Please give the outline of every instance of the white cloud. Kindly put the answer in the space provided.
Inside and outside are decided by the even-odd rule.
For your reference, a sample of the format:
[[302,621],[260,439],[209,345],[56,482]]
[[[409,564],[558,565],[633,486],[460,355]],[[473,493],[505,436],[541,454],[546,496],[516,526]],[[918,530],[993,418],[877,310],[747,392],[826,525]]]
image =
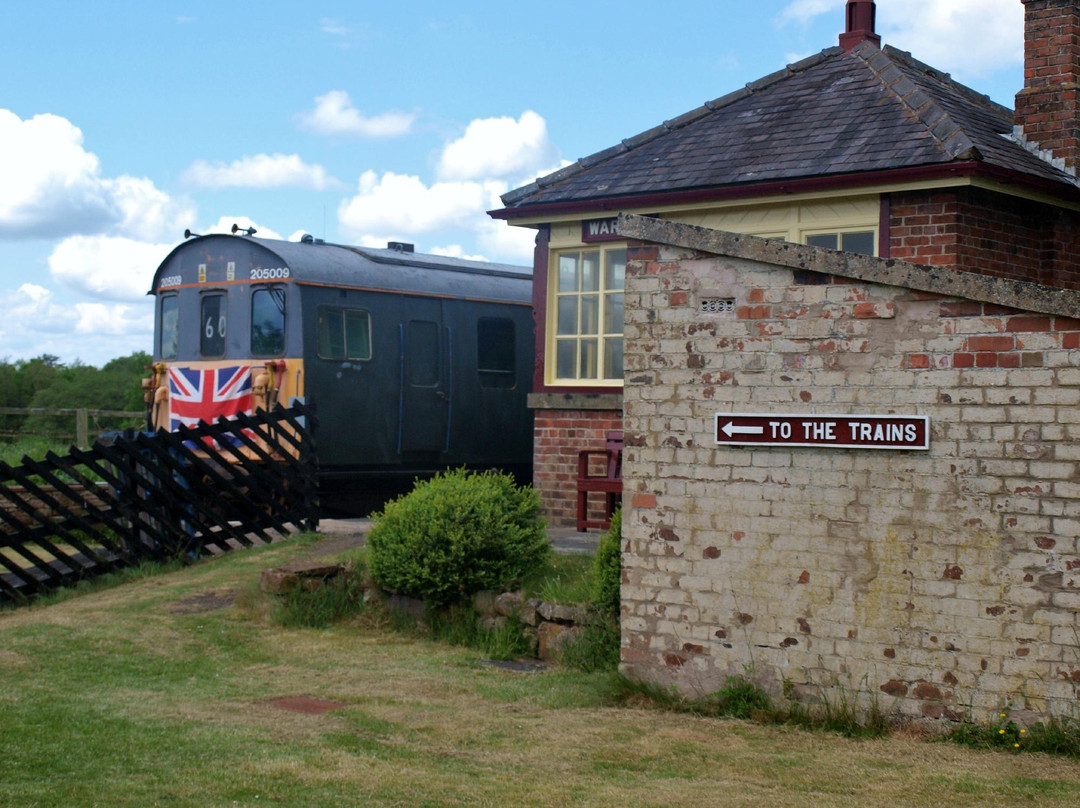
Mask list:
[[52,293],[47,289],[36,284],[26,283],[21,285],[17,291],[0,293],[0,300],[3,304],[4,316],[0,321],[0,337],[6,338],[24,331],[35,332],[62,332],[69,329],[71,321],[64,309],[54,302]]
[[477,254],[466,254],[461,246],[457,244],[453,244],[445,246],[436,246],[431,248],[429,253],[433,255],[452,258],[456,258],[473,261],[489,261],[485,256]]
[[936,0],[892,0],[878,3],[878,30],[885,43],[911,52],[915,58],[939,68],[952,72],[962,79],[986,76],[1002,68],[1021,64],[1023,60],[1024,13],[1022,4],[1016,0],[951,0],[947,4]]
[[[954,73],[963,80],[986,76],[1002,68],[1022,63],[1023,25],[1023,5],[1017,0],[878,0],[876,28],[884,43],[909,51],[919,60]],[[826,13],[833,15],[837,35],[844,30],[844,0],[791,0],[778,15],[778,24],[793,22],[807,24]]]
[[354,107],[347,92],[340,90],[334,90],[315,99],[315,109],[302,113],[299,117],[301,127],[320,135],[346,135],[373,138],[385,138],[396,137],[409,133],[416,117],[415,113],[392,111],[371,117],[364,116]]
[[190,219],[191,213],[187,206],[172,200],[149,180],[127,176],[101,178],[99,159],[83,147],[83,135],[80,129],[64,118],[49,114],[38,115],[24,121],[8,110],[0,110],[0,238],[60,238],[68,235],[105,233],[160,239],[166,230],[180,228]]
[[532,266],[536,233],[534,229],[507,225],[506,221],[494,220],[486,217],[477,228],[477,239],[482,248],[489,254],[498,256],[497,260],[501,262]]
[[[143,299],[150,287],[154,272],[179,241],[159,243],[129,239],[115,235],[72,235],[56,245],[49,257],[49,274],[64,289],[102,300],[132,301]],[[231,233],[234,224],[242,228],[255,227],[259,238],[279,240],[282,236],[268,228],[262,227],[246,216],[223,216],[200,233]]]
[[153,333],[153,309],[149,306],[136,307],[120,304],[108,305],[100,303],[76,303],[74,309],[78,315],[74,325],[75,333],[97,336],[102,335],[138,335],[146,337],[145,341],[148,346]]
[[[357,193],[339,204],[338,219],[342,231],[362,245],[383,247],[388,240],[414,240],[419,236],[461,238],[460,232],[450,235],[450,230],[465,231],[472,234],[483,253],[500,262],[531,264],[535,233],[488,218],[487,211],[502,207],[500,194],[568,164],[558,160],[557,151],[549,140],[543,117],[528,110],[517,120],[510,117],[474,120],[467,127],[464,135],[446,146],[438,162],[438,180],[431,185],[415,175],[368,171],[359,178]],[[465,258],[464,248],[453,243],[448,247],[434,248],[435,253]]]
[[60,303],[50,291],[38,285],[27,283],[12,291],[0,291],[0,305],[5,315],[0,321],[0,357],[26,357],[52,354],[69,363],[77,359],[99,366],[113,358],[130,354],[138,350],[149,350],[153,333],[153,306],[148,298],[134,304],[77,303],[72,305]]
[[[781,25],[793,21],[804,23],[827,12],[845,8],[846,0],[792,0],[780,13],[778,19]],[[836,18],[842,23],[844,17],[840,13]]]
[[[485,217],[486,206],[491,196],[491,184],[475,182],[441,182],[428,186],[417,176],[386,172],[380,177],[373,171],[367,171],[360,178],[357,194],[341,203],[338,212],[339,223],[350,233],[392,232],[412,235],[431,232],[450,227],[473,229],[477,220]],[[496,184],[504,189],[506,184]]]
[[320,21],[321,30],[326,33],[338,36],[343,36],[349,34],[349,29],[333,19],[324,17]]
[[214,188],[227,187],[271,188],[294,187],[321,190],[338,185],[337,181],[330,177],[322,166],[306,164],[298,154],[259,154],[252,156],[245,156],[228,164],[198,160],[182,173],[183,181],[195,185]]
[[65,288],[77,291],[95,298],[118,301],[140,300],[149,289],[155,270],[175,244],[141,242],[124,237],[102,236],[72,236],[61,241],[53,250],[48,259],[50,275]]
[[124,175],[113,179],[102,179],[102,186],[109,195],[119,218],[107,233],[141,239],[168,239],[179,238],[184,228],[190,226],[195,219],[195,207],[188,202],[175,200],[155,186],[151,180]]
[[100,167],[97,156],[84,150],[82,131],[63,118],[52,115],[38,115],[24,122],[9,110],[0,110],[0,204],[0,235],[19,236],[48,236],[60,233],[100,230],[114,222],[113,210],[98,178]]
[[469,123],[463,136],[445,146],[438,165],[438,177],[445,180],[467,180],[516,177],[536,172],[541,167],[558,160],[558,152],[549,137],[545,119],[529,109],[516,120],[511,117],[476,119]]

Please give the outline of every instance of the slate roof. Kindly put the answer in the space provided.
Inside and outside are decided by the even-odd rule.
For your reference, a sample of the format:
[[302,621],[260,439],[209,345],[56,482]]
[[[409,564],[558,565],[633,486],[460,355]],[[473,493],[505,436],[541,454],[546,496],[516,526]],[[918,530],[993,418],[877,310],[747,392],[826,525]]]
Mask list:
[[505,217],[528,215],[529,207],[774,182],[973,162],[1025,176],[1068,194],[1076,191],[1077,180],[1013,139],[1012,112],[893,47],[881,49],[866,41],[849,54],[839,47],[830,48],[650,130],[502,196]]

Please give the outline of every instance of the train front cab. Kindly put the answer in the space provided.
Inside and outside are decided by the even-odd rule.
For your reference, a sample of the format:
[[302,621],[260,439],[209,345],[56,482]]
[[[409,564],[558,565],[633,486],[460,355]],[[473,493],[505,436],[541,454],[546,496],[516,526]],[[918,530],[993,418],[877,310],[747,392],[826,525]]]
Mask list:
[[[163,264],[155,280],[156,305],[154,362],[151,378],[146,381],[149,409],[149,427],[174,431],[181,425],[192,425],[280,404],[287,406],[295,398],[304,396],[304,376],[298,334],[298,325],[291,322],[299,313],[287,268],[255,266],[245,268],[246,280],[236,280],[236,260],[214,260],[214,255],[197,254],[198,263],[189,263],[186,252],[178,250]],[[284,276],[264,281],[257,276],[268,274]]]

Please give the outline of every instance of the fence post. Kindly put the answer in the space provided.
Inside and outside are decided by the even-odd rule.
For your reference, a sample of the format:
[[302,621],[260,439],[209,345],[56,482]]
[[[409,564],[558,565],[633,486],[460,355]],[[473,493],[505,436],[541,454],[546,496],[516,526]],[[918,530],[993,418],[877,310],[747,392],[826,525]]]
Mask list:
[[88,409],[79,407],[76,411],[76,445],[81,449],[86,449],[89,447],[88,434]]

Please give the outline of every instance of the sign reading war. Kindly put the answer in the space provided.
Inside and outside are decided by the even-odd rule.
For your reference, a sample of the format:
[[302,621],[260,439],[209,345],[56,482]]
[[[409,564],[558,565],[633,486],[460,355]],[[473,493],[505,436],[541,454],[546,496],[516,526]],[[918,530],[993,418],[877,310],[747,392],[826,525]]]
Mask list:
[[929,450],[929,417],[923,416],[883,415],[773,414],[716,413],[715,440],[718,445],[881,449],[894,450]]

